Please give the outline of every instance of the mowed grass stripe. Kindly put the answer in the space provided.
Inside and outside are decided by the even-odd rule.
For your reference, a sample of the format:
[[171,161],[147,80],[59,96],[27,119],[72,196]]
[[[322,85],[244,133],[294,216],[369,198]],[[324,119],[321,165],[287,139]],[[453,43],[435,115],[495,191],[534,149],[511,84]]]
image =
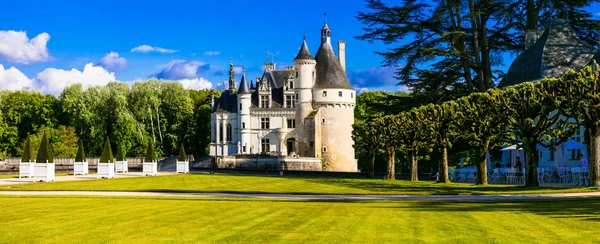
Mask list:
[[524,202],[434,202],[430,201],[396,202],[343,202],[207,199],[78,197],[0,197],[0,208],[5,212],[0,217],[0,243],[37,242],[57,243],[74,242],[101,243],[146,243],[167,242],[174,243],[207,242],[229,243],[234,242],[266,242],[289,243],[307,242],[328,243],[352,242],[369,243],[554,243],[593,243],[600,239],[600,199],[591,199],[560,201],[553,200]]
[[592,187],[580,188],[546,188],[542,187],[530,188],[515,186],[494,185],[486,186],[477,186],[470,184],[459,183],[441,184],[430,182],[412,182],[399,180],[393,181],[387,181],[376,179],[343,179],[321,178],[300,178],[292,177],[258,176],[213,175],[201,174],[188,174],[151,177],[127,178],[118,179],[45,183],[35,183],[5,186],[0,186],[0,190],[48,191],[52,190],[73,191],[134,191],[157,192],[194,192],[217,193],[271,193],[294,194],[349,194],[362,195],[366,194],[377,195],[477,195],[513,194],[567,193],[580,192],[590,192],[596,190]]

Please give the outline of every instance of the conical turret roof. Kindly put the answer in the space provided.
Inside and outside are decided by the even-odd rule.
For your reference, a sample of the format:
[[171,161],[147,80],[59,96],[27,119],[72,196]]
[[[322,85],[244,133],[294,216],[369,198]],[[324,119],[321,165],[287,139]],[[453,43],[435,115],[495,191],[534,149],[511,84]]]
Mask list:
[[317,63],[316,68],[316,80],[314,88],[318,88],[323,89],[327,88],[350,89],[354,89],[350,84],[347,78],[346,73],[343,69],[341,65],[334,52],[333,48],[330,43],[324,42],[326,43],[322,43],[317,53],[316,59]]
[[239,94],[249,94],[251,93],[246,80],[245,71],[242,76],[242,78],[239,86],[238,93]]
[[295,59],[295,60],[306,59],[314,59],[309,50],[306,41],[306,36],[304,36],[304,39],[300,50],[298,54]]

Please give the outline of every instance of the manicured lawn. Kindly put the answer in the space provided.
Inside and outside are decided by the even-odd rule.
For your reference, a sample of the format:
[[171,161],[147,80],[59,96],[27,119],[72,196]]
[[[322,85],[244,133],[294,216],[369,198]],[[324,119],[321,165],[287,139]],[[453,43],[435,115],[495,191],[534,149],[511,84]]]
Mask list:
[[[0,174],[0,179],[13,178],[19,178],[19,175],[17,174]],[[55,176],[63,176],[72,175],[72,173],[55,173]]]
[[270,242],[285,243],[345,243],[349,242],[358,243],[593,243],[600,240],[600,199],[561,201],[507,202],[495,203],[487,202],[351,202],[295,201],[206,199],[69,197],[0,197],[0,237],[0,243],[71,243],[75,242],[98,243],[192,243],[201,242],[240,243]]
[[299,194],[353,194],[416,195],[449,194],[510,194],[584,192],[594,191],[594,188],[536,188],[530,189],[514,186],[477,186],[470,184],[438,184],[431,182],[412,182],[399,180],[393,181],[386,181],[378,179],[348,179],[314,178],[254,176],[215,175],[199,174],[189,174],[187,175],[176,175],[153,177],[127,178],[121,179],[44,183],[36,183],[6,186],[0,186],[0,190],[66,190],[115,191],[147,191],[170,192],[211,192],[234,193],[276,193]]

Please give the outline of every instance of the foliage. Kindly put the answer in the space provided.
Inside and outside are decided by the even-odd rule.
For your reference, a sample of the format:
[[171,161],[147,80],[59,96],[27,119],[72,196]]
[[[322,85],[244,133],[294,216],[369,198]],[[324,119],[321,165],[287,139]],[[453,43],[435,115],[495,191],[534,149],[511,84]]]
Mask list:
[[103,149],[102,154],[99,161],[101,163],[113,163],[114,161],[114,159],[111,147],[109,138],[107,136],[103,147]]
[[154,148],[154,143],[151,141],[153,140],[148,140],[148,144],[145,158],[145,162],[155,162],[156,160],[156,156]]
[[36,159],[37,163],[44,163],[48,162],[49,163],[53,163],[53,158],[54,160],[52,147],[47,137],[45,132],[44,132],[41,140],[40,147],[39,147]]
[[118,149],[116,157],[116,161],[126,161],[126,156],[124,155],[126,155],[123,147],[120,143],[118,146]]
[[410,111],[401,113],[395,117],[392,121],[395,127],[398,138],[399,147],[404,153],[408,154],[410,163],[411,173],[411,181],[418,181],[418,157],[419,151],[426,151],[430,149],[431,142],[431,138],[425,126],[422,124],[424,120],[423,114],[419,113],[417,109],[413,109]]
[[28,138],[25,146],[23,156],[21,162],[32,162],[32,160],[35,154],[33,152],[31,141],[31,140],[32,139]]
[[453,123],[455,122],[455,115],[458,105],[455,101],[450,101],[439,105],[435,104],[430,104],[419,108],[418,113],[421,113],[423,124],[427,134],[429,134],[434,146],[439,149],[440,159],[438,169],[438,176],[439,174],[438,182],[447,183],[449,182],[448,171],[448,148],[452,147],[450,136],[454,133]]
[[[44,132],[48,135],[49,141],[53,146],[54,156],[58,158],[64,158],[75,157],[77,152],[79,138],[76,136],[74,128],[61,125],[56,129],[50,128],[43,126],[40,127],[39,131],[35,134],[30,136],[31,142],[34,149],[34,154],[36,154],[42,139]],[[25,140],[17,149],[18,155],[23,155],[23,150],[27,144]]]
[[84,149],[83,141],[80,139],[78,143],[78,149],[77,154],[75,158],[75,162],[83,162],[87,161],[85,154]]
[[179,154],[177,158],[178,161],[186,161],[188,160],[187,156],[185,152],[184,145],[185,144],[181,143]]

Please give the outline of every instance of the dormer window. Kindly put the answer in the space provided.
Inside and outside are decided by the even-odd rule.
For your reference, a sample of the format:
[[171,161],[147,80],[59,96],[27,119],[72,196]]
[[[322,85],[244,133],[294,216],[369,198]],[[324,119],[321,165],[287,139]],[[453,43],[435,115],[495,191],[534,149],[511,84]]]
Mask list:
[[270,108],[270,96],[266,95],[261,95],[260,98],[261,102],[260,100],[261,108]]
[[294,89],[294,83],[295,82],[291,81],[289,83],[289,89]]
[[323,91],[322,95],[323,97],[327,97],[327,91]]

